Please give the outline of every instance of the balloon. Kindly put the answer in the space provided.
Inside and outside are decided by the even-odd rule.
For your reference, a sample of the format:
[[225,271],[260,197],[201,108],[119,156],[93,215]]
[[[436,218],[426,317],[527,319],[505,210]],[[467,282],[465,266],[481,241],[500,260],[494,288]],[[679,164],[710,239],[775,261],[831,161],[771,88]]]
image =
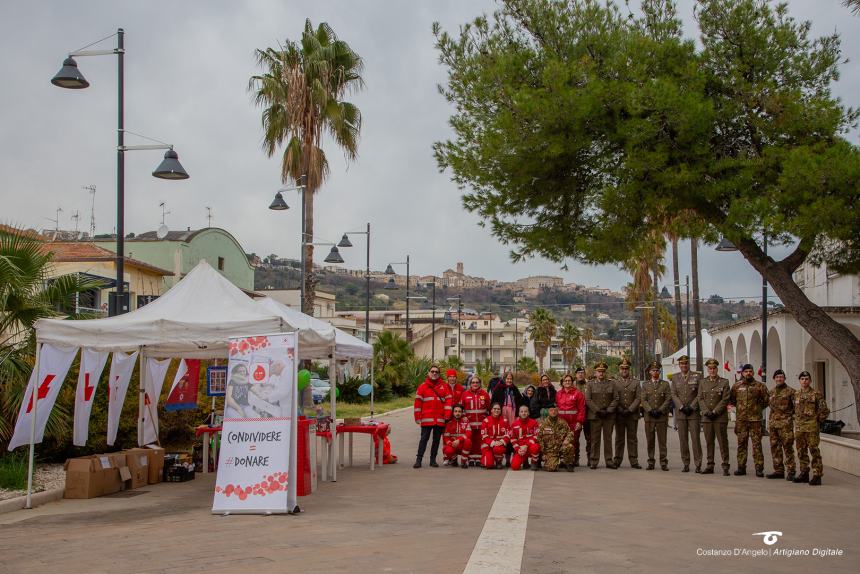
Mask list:
[[341,392],[339,387],[336,387],[336,398],[339,398],[341,393]]
[[298,390],[303,391],[310,383],[311,376],[309,370],[303,369],[298,371]]
[[360,385],[358,389],[358,394],[361,396],[366,396],[370,395],[372,391],[372,387],[370,384],[366,383],[361,385]]

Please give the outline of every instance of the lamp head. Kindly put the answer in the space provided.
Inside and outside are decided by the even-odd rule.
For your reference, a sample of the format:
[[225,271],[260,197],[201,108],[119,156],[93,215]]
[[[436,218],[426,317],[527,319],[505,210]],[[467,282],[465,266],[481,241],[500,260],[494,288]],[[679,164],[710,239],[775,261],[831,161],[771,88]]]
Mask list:
[[152,173],[153,176],[160,179],[175,180],[184,180],[189,178],[189,175],[180,163],[178,158],[178,154],[172,149],[168,149],[164,154],[164,158],[158,167]]
[[60,70],[51,80],[52,84],[59,87],[69,89],[81,89],[89,87],[89,82],[83,76],[79,70],[76,61],[70,56],[65,59]]
[[341,240],[340,241],[337,245],[337,247],[344,248],[352,247],[353,245],[349,239],[346,233],[344,233]]
[[324,260],[324,262],[329,263],[340,264],[344,263],[344,259],[342,257],[339,253],[337,246],[332,246],[329,254]]
[[270,210],[274,210],[278,211],[290,209],[285,201],[281,192],[277,192],[272,202],[269,207]]

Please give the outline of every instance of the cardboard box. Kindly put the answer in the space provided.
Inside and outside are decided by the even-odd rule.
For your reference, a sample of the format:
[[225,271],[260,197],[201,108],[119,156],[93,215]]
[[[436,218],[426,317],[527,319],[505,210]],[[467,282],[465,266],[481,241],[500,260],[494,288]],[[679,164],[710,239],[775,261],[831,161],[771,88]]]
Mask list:
[[149,457],[148,484],[153,484],[162,482],[165,463],[165,450],[162,448],[155,445],[148,445],[146,449],[148,452]]
[[126,463],[131,475],[131,489],[139,488],[148,484],[149,470],[149,458],[148,449],[135,448],[124,451],[126,458]]
[[67,460],[64,466],[66,471],[66,481],[64,497],[71,499],[86,499],[101,496],[103,491],[104,474],[99,460],[91,455]]
[[116,459],[108,454],[98,454],[93,456],[97,463],[97,467],[102,475],[102,490],[100,495],[106,495],[118,492],[123,489],[123,483],[120,477]]
[[132,488],[131,481],[131,474],[127,466],[127,460],[125,451],[121,451],[108,454],[111,460],[114,471],[111,476],[111,479],[115,482],[118,487],[118,491],[126,490]]

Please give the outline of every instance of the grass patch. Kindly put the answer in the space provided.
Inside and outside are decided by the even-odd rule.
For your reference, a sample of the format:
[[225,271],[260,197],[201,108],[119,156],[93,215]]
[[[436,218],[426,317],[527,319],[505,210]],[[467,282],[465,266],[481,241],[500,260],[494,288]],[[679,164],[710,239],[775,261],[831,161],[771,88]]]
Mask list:
[[21,490],[26,488],[27,482],[28,459],[26,453],[14,453],[0,457],[0,488],[15,490]]
[[[337,418],[354,417],[365,417],[370,415],[370,401],[357,403],[337,403]],[[376,401],[374,405],[374,414],[378,414],[401,408],[413,406],[414,402],[414,397],[399,397],[386,401]],[[328,405],[324,404],[324,409],[329,413]]]

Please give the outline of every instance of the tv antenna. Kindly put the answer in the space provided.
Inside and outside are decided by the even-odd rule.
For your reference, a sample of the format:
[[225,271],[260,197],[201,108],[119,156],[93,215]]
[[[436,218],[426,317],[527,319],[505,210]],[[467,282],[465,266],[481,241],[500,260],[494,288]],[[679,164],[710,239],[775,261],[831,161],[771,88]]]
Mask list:
[[207,211],[207,217],[208,223],[207,227],[211,227],[212,215],[212,208],[208,206],[205,208]]
[[166,208],[166,202],[160,202],[159,207],[161,208],[162,212],[161,224],[165,226],[165,217],[167,214],[171,214],[171,211],[167,211]]
[[54,240],[56,240],[58,235],[59,229],[59,216],[63,211],[62,207],[57,207],[56,210],[54,219],[46,217],[47,220],[55,223],[55,227]]
[[78,210],[77,210],[71,215],[71,219],[75,222],[75,236],[76,240],[78,238],[79,230],[79,226],[80,214]]
[[90,193],[91,197],[90,229],[90,236],[92,240],[95,235],[95,217],[94,213],[95,205],[95,200],[96,186],[91,184],[87,186],[82,186],[82,189],[86,190]]

